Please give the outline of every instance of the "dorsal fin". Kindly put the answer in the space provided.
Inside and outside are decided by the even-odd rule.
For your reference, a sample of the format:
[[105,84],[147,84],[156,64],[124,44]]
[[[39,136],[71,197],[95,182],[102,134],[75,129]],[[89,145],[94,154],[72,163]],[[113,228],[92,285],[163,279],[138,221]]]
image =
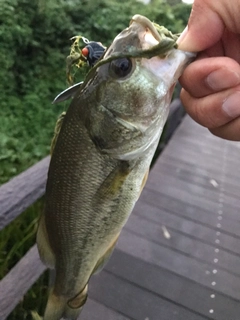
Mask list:
[[63,112],[59,117],[56,123],[54,131],[54,135],[51,143],[50,154],[52,155],[59,133],[60,132],[63,121],[66,114],[66,112]]

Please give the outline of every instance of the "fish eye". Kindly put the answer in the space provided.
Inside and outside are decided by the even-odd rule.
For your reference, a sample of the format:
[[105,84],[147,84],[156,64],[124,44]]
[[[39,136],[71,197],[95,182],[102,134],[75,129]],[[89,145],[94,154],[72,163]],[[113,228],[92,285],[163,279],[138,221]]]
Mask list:
[[110,71],[112,76],[116,78],[123,78],[125,77],[131,72],[132,68],[132,62],[130,59],[126,58],[118,58],[120,59],[113,60],[110,64]]

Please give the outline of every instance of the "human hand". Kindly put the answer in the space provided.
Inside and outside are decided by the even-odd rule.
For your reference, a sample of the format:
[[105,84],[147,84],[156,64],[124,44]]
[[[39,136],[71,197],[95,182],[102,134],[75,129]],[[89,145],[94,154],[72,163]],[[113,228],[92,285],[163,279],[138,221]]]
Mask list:
[[199,52],[197,59],[186,68],[180,80],[182,86],[181,99],[188,113],[195,121],[208,128],[214,134],[220,137],[231,140],[240,140],[240,37],[240,0],[220,0],[216,1],[208,0],[195,0],[192,10],[188,25],[188,30],[185,30],[178,41],[179,49],[188,51]]

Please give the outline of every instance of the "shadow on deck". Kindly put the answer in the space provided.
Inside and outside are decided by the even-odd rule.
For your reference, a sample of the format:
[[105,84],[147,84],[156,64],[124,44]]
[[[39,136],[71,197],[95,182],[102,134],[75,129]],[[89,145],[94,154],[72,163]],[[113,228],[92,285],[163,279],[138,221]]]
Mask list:
[[[200,320],[204,319],[227,320],[240,320],[240,202],[239,194],[240,186],[240,177],[239,162],[240,144],[222,140],[213,136],[186,116],[182,123],[152,169],[146,186],[129,220],[123,230],[115,251],[110,261],[102,272],[90,280],[89,299],[83,310],[80,320]],[[35,245],[22,260],[22,270],[16,268],[0,282],[0,316],[2,311],[2,320],[9,314],[9,296],[12,290],[18,291],[18,296],[25,293],[27,289],[20,281],[24,279],[23,271],[28,279],[28,288],[45,269],[39,260]],[[41,180],[38,189],[38,198],[44,191],[45,177],[36,172]],[[1,219],[14,219],[7,212]],[[11,212],[19,210],[18,205],[13,204]],[[48,166],[48,160],[43,160],[41,165]],[[15,299],[12,304],[19,302]]]

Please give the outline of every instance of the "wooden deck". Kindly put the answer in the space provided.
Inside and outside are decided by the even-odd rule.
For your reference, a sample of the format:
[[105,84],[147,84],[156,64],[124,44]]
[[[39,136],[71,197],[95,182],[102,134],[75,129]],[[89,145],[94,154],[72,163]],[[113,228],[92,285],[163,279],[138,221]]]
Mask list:
[[[86,320],[200,320],[205,319],[228,320],[240,320],[240,200],[239,196],[240,184],[240,171],[239,167],[240,143],[225,141],[215,137],[206,130],[195,123],[188,117],[186,117],[153,168],[146,186],[132,214],[121,235],[115,251],[109,263],[101,273],[90,280],[89,299],[79,319]],[[169,231],[170,239],[163,234],[164,226]]]

